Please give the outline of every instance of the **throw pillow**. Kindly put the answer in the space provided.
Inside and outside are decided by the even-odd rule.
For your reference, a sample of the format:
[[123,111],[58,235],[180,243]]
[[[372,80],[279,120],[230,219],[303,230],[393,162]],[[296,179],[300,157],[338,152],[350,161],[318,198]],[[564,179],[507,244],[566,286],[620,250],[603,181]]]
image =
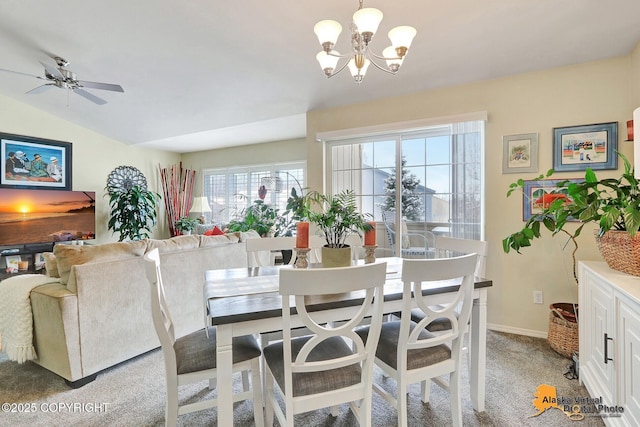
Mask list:
[[45,260],[45,265],[46,275],[50,277],[59,278],[59,274],[58,270],[57,261],[55,255],[51,252],[44,252],[43,256]]
[[54,246],[54,253],[56,260],[61,283],[68,285],[70,272],[72,266],[95,261],[106,261],[130,258],[144,255],[147,245],[147,241],[133,241],[129,242],[121,242],[96,245],[82,245],[82,246],[62,244],[58,244]]

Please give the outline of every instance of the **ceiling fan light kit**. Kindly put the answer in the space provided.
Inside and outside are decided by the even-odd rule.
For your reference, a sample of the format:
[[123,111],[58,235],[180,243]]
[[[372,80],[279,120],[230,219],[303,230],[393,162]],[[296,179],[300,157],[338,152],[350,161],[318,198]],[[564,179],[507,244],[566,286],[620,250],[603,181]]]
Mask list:
[[[377,55],[370,50],[369,45],[374,36],[383,17],[383,13],[379,10],[374,8],[363,8],[363,0],[359,0],[359,9],[354,13],[351,24],[351,39],[352,51],[342,56],[334,47],[343,27],[335,20],[323,20],[314,25],[314,31],[318,38],[323,50],[317,54],[316,58],[325,74],[329,78],[340,73],[347,65],[356,83],[361,83],[370,64],[383,71],[392,74],[396,74],[400,67],[417,32],[415,28],[408,26],[398,26],[389,31],[388,36],[391,41],[392,45],[384,49],[381,55]],[[337,68],[338,61],[342,58],[351,58],[341,66]],[[387,69],[378,64],[374,59],[386,61]]]
[[25,75],[48,81],[49,82],[25,92],[28,94],[38,94],[53,86],[71,91],[98,105],[104,105],[107,101],[83,89],[87,88],[111,91],[124,93],[124,89],[119,85],[115,84],[79,80],[74,72],[66,68],[70,63],[57,55],[54,59],[59,68],[56,68],[39,61],[44,68],[44,77],[29,74],[10,70],[0,69],[0,71],[4,71],[22,75]]

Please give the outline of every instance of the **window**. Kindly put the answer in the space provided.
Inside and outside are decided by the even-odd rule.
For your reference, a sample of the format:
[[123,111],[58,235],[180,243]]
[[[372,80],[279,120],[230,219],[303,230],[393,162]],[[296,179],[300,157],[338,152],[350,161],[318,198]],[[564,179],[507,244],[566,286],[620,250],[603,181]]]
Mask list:
[[[361,211],[372,214],[377,222],[385,221],[395,230],[402,229],[394,225],[402,220],[405,235],[428,232],[466,239],[479,239],[483,238],[482,215],[484,121],[468,121],[430,126],[419,130],[391,132],[374,136],[335,140],[328,143],[328,163],[331,167],[329,183],[332,194],[345,190],[353,190],[359,197]],[[403,247],[416,244],[403,238]],[[400,255],[400,249],[390,245],[390,249]],[[400,213],[396,209],[397,205],[401,206]]]
[[243,210],[259,197],[259,188],[264,185],[267,191],[264,199],[266,203],[278,208],[281,212],[285,210],[288,197],[293,187],[299,194],[304,186],[304,181],[306,166],[304,162],[276,164],[203,170],[203,183],[204,195],[208,197],[212,212],[204,215],[208,222],[219,224],[226,224],[231,220],[241,217]]

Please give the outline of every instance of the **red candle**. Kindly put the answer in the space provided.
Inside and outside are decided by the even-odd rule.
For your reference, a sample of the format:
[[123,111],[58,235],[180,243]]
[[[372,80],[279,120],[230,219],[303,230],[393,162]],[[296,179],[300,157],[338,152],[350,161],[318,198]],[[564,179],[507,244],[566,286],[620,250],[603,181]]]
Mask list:
[[364,245],[369,246],[377,245],[376,244],[376,223],[374,222],[369,222],[369,223],[373,228],[365,233]]
[[308,248],[309,234],[309,222],[298,222],[296,225],[296,248]]

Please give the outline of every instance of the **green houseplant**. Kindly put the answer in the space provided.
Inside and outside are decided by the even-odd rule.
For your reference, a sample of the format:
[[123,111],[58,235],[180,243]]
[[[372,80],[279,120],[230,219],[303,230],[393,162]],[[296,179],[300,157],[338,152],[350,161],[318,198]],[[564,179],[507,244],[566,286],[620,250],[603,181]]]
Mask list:
[[278,226],[285,220],[279,215],[279,209],[266,204],[263,200],[257,199],[252,204],[242,211],[243,218],[239,219],[235,219],[229,222],[228,226],[229,232],[245,232],[251,230],[255,230],[260,236],[264,237],[270,235],[278,235],[276,232],[282,228]]
[[124,188],[119,191],[110,193],[110,218],[108,224],[108,229],[120,233],[119,241],[132,240],[139,240],[150,237],[151,230],[157,223],[157,205],[160,195],[138,185],[134,185],[129,188]]
[[[355,194],[352,190],[346,190],[333,196],[311,191],[307,196],[311,203],[319,209],[308,211],[308,218],[310,222],[316,224],[326,243],[322,249],[323,266],[341,266],[350,264],[350,248],[345,242],[348,235],[355,232],[360,235],[362,231],[368,231],[373,228],[366,220],[367,215],[362,214],[358,211]],[[333,260],[335,255],[330,251],[339,250],[345,254],[337,255],[338,259],[334,262],[328,260]]]
[[[599,226],[596,236],[601,253],[603,240],[607,234],[618,232],[622,238],[634,239],[640,227],[640,182],[635,176],[630,162],[623,154],[617,153],[624,163],[624,171],[619,178],[598,179],[592,169],[586,168],[584,180],[576,183],[566,180],[558,183],[555,193],[567,195],[564,197],[559,197],[544,205],[541,211],[530,218],[521,230],[507,236],[503,241],[503,251],[509,253],[511,249],[519,253],[522,248],[530,246],[533,240],[541,237],[542,225],[554,235],[561,233],[566,234],[573,244],[574,278],[576,274],[576,262],[575,255],[578,245],[576,240],[585,225],[592,224]],[[518,190],[523,190],[524,180],[520,179],[510,185],[507,196]],[[565,227],[576,220],[580,223],[575,229]],[[535,179],[541,179],[553,175],[551,170]],[[612,269],[611,261],[607,260]]]
[[175,228],[183,234],[190,234],[196,227],[199,222],[197,219],[193,219],[185,216],[178,219],[175,223]]

